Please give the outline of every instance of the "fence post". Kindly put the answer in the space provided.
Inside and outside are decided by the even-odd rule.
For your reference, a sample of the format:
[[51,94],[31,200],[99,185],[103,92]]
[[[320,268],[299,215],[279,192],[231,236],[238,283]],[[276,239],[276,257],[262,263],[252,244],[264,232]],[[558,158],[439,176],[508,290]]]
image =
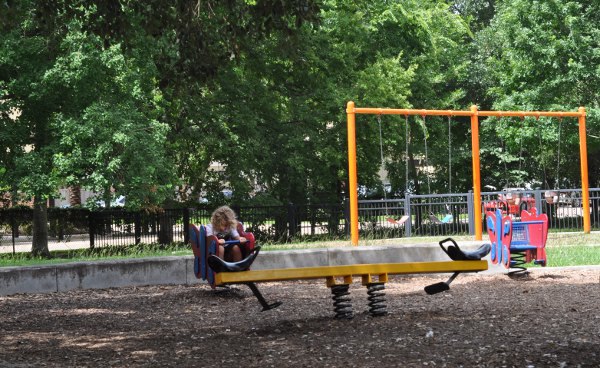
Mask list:
[[95,234],[96,230],[95,225],[95,213],[94,211],[90,211],[88,216],[89,230],[90,248],[93,249],[95,245]]
[[243,217],[241,213],[241,207],[237,204],[233,204],[231,207],[231,208],[237,216],[238,220],[243,219]]
[[475,233],[474,220],[474,198],[473,191],[469,190],[467,197],[468,220],[469,235],[474,235]]
[[141,215],[139,211],[136,211],[134,215],[134,233],[135,243],[136,245],[141,243]]
[[[18,214],[24,212],[21,210],[17,210],[17,212],[13,211],[13,214],[12,219],[15,220],[11,222],[13,238],[18,238],[20,235],[19,229],[19,225],[17,221],[16,220],[16,216],[18,216]],[[11,211],[10,208],[9,211]]]
[[350,201],[346,197],[342,205],[344,214],[344,231],[347,236],[350,236]]
[[183,230],[184,234],[183,235],[184,240],[184,244],[188,244],[189,242],[189,238],[190,218],[190,209],[186,207],[186,208],[183,209]]
[[18,234],[18,226],[16,222],[15,216],[12,216],[11,219],[11,229],[12,241],[13,255],[17,254],[16,253],[15,244],[15,239]]
[[289,233],[288,239],[292,238],[296,235],[297,231],[297,226],[296,209],[294,204],[292,203],[288,203],[288,209],[287,207],[288,217],[288,235]]
[[406,216],[407,214],[408,218],[408,219],[405,223],[406,237],[411,237],[412,233],[412,216],[410,195],[409,193],[405,193],[404,206],[404,211]]
[[536,210],[538,214],[542,214],[543,213],[542,204],[542,190],[535,190],[534,193],[534,197]]
[[65,237],[64,231],[65,229],[65,213],[63,213],[67,211],[60,211],[58,214],[58,230],[58,239],[59,241],[63,241]]
[[[162,212],[155,213],[151,215],[152,221],[151,223],[154,224],[154,228],[158,227],[158,240],[159,244],[167,245],[173,242],[174,238],[173,223],[177,223],[172,219],[176,211],[169,209],[163,209]],[[158,226],[155,225],[158,223]]]

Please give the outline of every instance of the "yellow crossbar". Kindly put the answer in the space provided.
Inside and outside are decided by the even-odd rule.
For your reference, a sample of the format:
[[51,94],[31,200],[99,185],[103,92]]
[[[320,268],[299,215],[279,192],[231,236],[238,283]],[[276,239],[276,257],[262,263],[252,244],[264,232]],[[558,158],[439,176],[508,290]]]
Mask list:
[[361,276],[397,274],[414,274],[460,272],[474,272],[488,270],[488,262],[484,260],[476,261],[448,261],[426,262],[397,263],[365,264],[311,267],[279,269],[254,270],[239,272],[226,272],[216,274],[216,285],[236,283],[255,282],[284,281],[306,279]]

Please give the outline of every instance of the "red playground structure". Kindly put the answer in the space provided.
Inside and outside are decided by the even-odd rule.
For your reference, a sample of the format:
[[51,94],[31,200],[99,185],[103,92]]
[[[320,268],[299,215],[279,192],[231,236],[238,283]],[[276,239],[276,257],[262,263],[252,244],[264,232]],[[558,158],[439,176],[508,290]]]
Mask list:
[[509,275],[526,272],[525,264],[532,263],[546,266],[547,261],[545,248],[548,234],[548,219],[546,214],[542,214],[538,215],[534,207],[529,211],[523,210],[521,213],[521,221],[513,221],[512,216],[503,214],[501,209],[486,212],[486,222],[488,234],[492,243],[491,254],[491,259],[493,264],[501,264],[506,268],[510,270],[512,268],[517,270],[509,271]]

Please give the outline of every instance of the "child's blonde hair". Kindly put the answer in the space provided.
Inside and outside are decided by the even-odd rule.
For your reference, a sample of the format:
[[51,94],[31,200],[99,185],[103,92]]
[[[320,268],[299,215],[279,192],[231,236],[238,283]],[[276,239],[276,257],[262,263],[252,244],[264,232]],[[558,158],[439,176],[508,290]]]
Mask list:
[[235,229],[237,225],[236,215],[234,211],[228,206],[221,206],[215,210],[212,214],[211,219],[211,223],[216,229],[221,223],[226,224],[228,229]]

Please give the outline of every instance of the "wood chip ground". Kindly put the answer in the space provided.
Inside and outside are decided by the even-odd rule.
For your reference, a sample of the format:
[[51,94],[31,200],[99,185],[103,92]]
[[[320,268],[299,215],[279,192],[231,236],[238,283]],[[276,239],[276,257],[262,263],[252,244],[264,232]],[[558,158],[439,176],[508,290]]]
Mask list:
[[531,274],[528,278],[512,279],[503,274],[489,275],[460,275],[447,292],[431,296],[424,293],[423,286],[444,280],[448,277],[391,277],[386,286],[387,316],[371,317],[368,313],[366,289],[357,278],[350,288],[355,316],[350,320],[334,320],[331,292],[322,280],[258,284],[266,299],[283,301],[279,309],[263,312],[248,287],[241,285],[225,292],[215,292],[205,285],[135,287],[99,290],[82,290],[50,294],[0,297],[0,367],[371,367],[600,367],[600,269],[571,270],[549,269]]

